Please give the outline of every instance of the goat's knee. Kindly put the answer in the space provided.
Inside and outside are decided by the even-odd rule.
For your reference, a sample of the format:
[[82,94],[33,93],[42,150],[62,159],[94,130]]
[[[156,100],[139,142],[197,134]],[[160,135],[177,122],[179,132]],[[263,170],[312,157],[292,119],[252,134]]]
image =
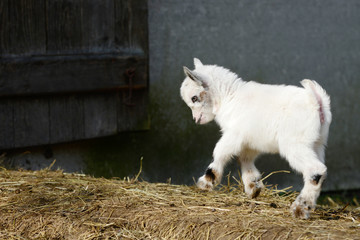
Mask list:
[[321,163],[321,164],[309,174],[309,179],[308,179],[312,185],[317,186],[321,185],[322,183],[325,179],[327,175],[327,169],[325,165]]

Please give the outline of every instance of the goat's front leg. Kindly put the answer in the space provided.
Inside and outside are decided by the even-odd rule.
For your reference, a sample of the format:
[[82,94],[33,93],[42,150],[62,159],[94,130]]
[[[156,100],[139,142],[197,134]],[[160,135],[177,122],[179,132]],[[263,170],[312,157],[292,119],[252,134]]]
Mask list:
[[261,175],[257,168],[255,166],[254,162],[259,153],[256,151],[249,149],[248,149],[241,152],[238,160],[241,165],[242,179],[244,186],[245,193],[246,193],[249,198],[256,198],[260,193],[264,186],[261,180]]
[[228,163],[232,156],[237,154],[240,150],[240,144],[233,135],[223,135],[221,139],[217,143],[213,153],[213,161],[208,167],[204,175],[198,179],[197,186],[202,189],[211,190],[216,184],[220,183],[225,165]]

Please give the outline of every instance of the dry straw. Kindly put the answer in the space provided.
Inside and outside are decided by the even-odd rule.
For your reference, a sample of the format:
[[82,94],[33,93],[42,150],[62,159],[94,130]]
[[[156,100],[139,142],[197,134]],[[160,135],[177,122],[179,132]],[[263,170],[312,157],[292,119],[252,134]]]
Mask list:
[[[289,212],[289,207],[297,193],[291,193],[268,186],[256,200],[246,199],[241,182],[236,178],[228,174],[228,184],[210,192],[204,192],[193,186],[184,186],[161,183],[150,183],[138,180],[140,173],[133,179],[118,180],[114,179],[95,178],[81,174],[67,174],[60,171],[51,171],[50,167],[40,171],[12,171],[4,169],[0,170],[0,239],[360,239],[360,213],[359,209],[340,206],[333,208],[322,206],[318,207],[309,220],[294,219]],[[238,184],[230,184],[230,178],[234,178]]]

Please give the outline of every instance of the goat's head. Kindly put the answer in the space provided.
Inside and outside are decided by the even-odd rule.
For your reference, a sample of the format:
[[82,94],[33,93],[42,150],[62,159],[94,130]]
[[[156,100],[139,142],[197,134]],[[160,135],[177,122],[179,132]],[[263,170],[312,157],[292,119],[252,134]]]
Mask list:
[[184,101],[192,111],[193,118],[197,124],[205,124],[213,120],[215,116],[212,97],[209,88],[209,81],[210,76],[204,70],[204,66],[199,60],[195,58],[194,61],[195,69],[192,71],[185,67],[184,68],[184,72],[186,76],[181,86],[180,91],[181,96]]

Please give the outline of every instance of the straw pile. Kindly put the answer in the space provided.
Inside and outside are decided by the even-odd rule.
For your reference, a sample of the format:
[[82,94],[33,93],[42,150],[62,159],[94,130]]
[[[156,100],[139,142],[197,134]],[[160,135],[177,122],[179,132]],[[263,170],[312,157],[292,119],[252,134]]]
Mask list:
[[274,188],[266,189],[257,200],[251,200],[246,198],[240,185],[228,185],[211,192],[204,192],[192,186],[181,186],[162,183],[156,184],[131,179],[123,180],[98,178],[77,174],[66,174],[61,171],[51,171],[47,169],[39,171],[13,171],[2,169],[0,173],[0,239],[360,239],[360,213],[358,209],[319,207],[309,220],[292,219],[289,207],[296,194],[286,194],[279,197],[279,191]]

